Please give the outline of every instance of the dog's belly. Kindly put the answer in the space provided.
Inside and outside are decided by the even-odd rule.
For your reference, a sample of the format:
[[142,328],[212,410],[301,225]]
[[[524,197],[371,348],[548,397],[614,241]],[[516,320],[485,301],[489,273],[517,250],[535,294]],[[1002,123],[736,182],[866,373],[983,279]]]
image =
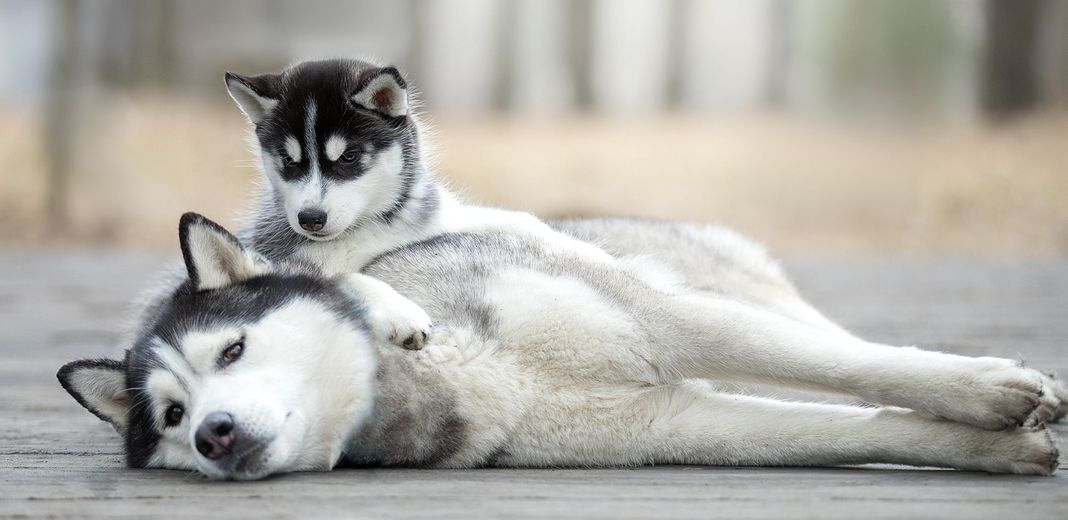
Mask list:
[[[588,460],[594,465],[608,456],[589,456],[594,425],[609,436],[629,435],[632,429],[625,419],[628,406],[654,376],[654,368],[637,354],[641,334],[633,319],[614,304],[577,279],[511,267],[486,278],[482,293],[483,303],[493,311],[493,336],[487,337],[471,327],[440,326],[425,349],[415,354],[427,368],[437,371],[455,389],[459,409],[469,425],[464,448],[440,466],[463,467],[492,465],[531,466]],[[623,446],[622,439],[608,439],[608,446]]]
[[540,380],[568,382],[578,380],[588,383],[609,381],[613,383],[630,380],[652,380],[652,368],[637,355],[635,347],[641,340],[641,329],[632,317],[617,304],[607,299],[576,278],[549,274],[527,269],[514,268],[504,270],[487,280],[484,295],[495,312],[498,341],[513,353],[519,366],[536,373]]

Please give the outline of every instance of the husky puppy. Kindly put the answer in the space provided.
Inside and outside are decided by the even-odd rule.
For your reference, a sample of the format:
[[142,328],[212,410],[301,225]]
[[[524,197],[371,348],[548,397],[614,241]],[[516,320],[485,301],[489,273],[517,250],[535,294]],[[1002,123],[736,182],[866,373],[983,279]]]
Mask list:
[[[617,261],[561,249],[546,237],[500,232],[445,234],[383,254],[364,271],[389,285],[369,286],[361,275],[324,276],[306,265],[269,261],[205,218],[187,213],[179,227],[187,277],[154,311],[124,360],[77,360],[61,368],[58,379],[78,402],[123,433],[129,466],[194,469],[214,478],[253,479],[275,473],[372,465],[431,467],[613,466],[647,464],[832,465],[876,462],[1045,475],[1057,469],[1058,453],[1045,427],[1020,425],[1049,417],[1057,403],[1043,388],[1063,396],[1064,389],[1008,359],[964,357],[861,341],[783,303],[792,290],[774,273],[738,273],[734,279],[697,291],[674,289]],[[852,394],[888,407],[864,407],[779,401],[719,392],[709,380],[767,381]],[[423,327],[422,308],[439,324],[423,349],[413,352],[396,348],[374,331]],[[695,247],[710,247],[718,237],[696,235]],[[375,304],[392,310],[370,313]]]
[[[447,232],[500,230],[556,236],[550,227],[532,215],[465,204],[433,178],[427,166],[419,121],[413,112],[408,83],[394,67],[380,67],[360,60],[332,60],[303,62],[276,74],[249,76],[226,73],[227,90],[254,127],[254,141],[266,181],[257,197],[248,228],[238,235],[268,259],[295,258],[310,262],[329,274],[357,272],[382,253]],[[592,246],[573,240],[565,247],[584,248],[591,254],[605,254]]]

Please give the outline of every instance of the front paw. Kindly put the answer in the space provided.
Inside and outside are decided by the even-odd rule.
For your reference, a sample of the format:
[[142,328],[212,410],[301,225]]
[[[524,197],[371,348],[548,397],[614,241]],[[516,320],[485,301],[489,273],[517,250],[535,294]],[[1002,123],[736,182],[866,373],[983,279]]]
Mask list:
[[372,322],[376,324],[376,332],[380,339],[388,341],[393,344],[411,350],[417,350],[422,349],[430,335],[432,324],[431,319],[423,309],[407,299],[399,299],[387,305],[379,305],[372,313]]
[[946,407],[937,414],[950,419],[992,430],[1013,428],[1032,421],[1033,415],[1044,415],[1042,377],[1038,372],[1025,368],[1009,360],[993,358],[978,358],[970,361],[972,369],[958,374],[946,385],[954,397],[941,404]]
[[1042,391],[1039,405],[1030,416],[1025,424],[1029,426],[1038,426],[1048,423],[1056,422],[1063,418],[1068,412],[1068,388],[1052,374],[1039,373],[1042,381]]
[[413,327],[407,327],[406,329],[394,330],[390,333],[389,339],[391,343],[409,350],[419,350],[423,348],[429,335],[429,323],[425,328]]

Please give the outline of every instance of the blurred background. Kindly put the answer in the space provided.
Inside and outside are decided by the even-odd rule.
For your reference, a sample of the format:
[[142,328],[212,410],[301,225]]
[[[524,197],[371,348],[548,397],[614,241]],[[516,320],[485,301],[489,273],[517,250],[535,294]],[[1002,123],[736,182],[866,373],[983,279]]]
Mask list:
[[224,93],[223,72],[264,73],[310,57],[367,57],[397,65],[418,88],[423,112],[433,128],[434,163],[440,176],[473,201],[554,216],[633,215],[729,224],[788,254],[900,254],[1009,257],[1068,256],[1068,1],[1044,0],[807,0],[406,0],[402,1],[160,0],[0,0],[0,247],[7,250],[66,246],[174,250],[177,216],[193,209],[234,225],[256,181],[246,122]]

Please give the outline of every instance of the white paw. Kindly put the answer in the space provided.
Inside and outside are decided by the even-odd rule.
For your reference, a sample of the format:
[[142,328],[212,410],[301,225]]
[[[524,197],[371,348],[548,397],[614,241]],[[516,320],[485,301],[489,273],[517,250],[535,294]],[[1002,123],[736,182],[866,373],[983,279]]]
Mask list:
[[418,350],[423,348],[430,333],[432,325],[431,319],[423,309],[406,298],[391,298],[387,301],[376,301],[368,309],[375,332],[379,339],[410,350]]
[[1010,360],[995,358],[971,358],[956,370],[950,370],[938,395],[932,397],[928,411],[945,418],[991,430],[1009,429],[1026,424],[1042,404],[1043,388],[1042,375],[1033,370],[1022,367]]
[[421,349],[429,336],[432,324],[429,316],[420,306],[398,293],[389,285],[372,277],[357,273],[350,273],[339,278],[342,285],[364,304],[372,331],[378,341],[388,341],[398,346],[412,350]]
[[1021,428],[1004,432],[992,433],[995,437],[983,443],[980,468],[990,472],[1040,475],[1052,475],[1059,467],[1059,452],[1049,431],[1045,428],[1033,429]]
[[1039,405],[1029,419],[1026,424],[1030,426],[1036,426],[1048,423],[1056,422],[1068,415],[1068,387],[1061,381],[1051,374],[1039,373],[1042,383],[1042,393]]

